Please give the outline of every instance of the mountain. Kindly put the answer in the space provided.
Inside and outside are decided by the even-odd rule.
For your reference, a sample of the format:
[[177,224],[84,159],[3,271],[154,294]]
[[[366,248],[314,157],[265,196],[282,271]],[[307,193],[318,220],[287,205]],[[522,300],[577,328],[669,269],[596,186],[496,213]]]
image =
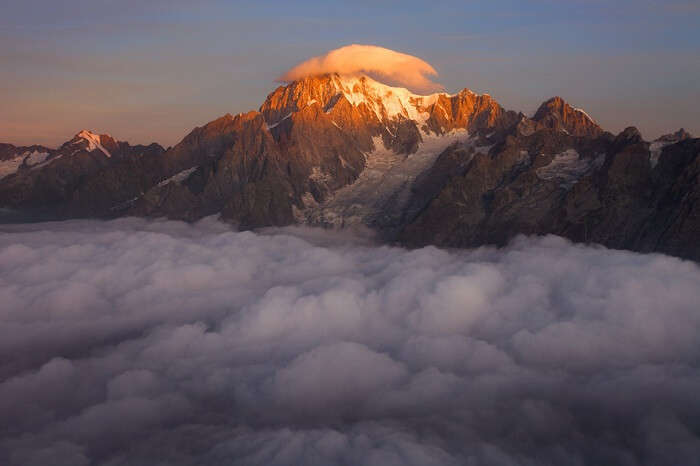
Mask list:
[[577,137],[596,138],[601,136],[604,132],[585,111],[572,107],[561,98],[557,96],[550,99],[542,104],[535,114],[533,119],[537,124],[537,129],[543,129],[545,128],[563,132]]
[[453,247],[502,244],[518,234],[557,234],[577,241],[642,251],[657,251],[700,260],[700,189],[698,183],[700,142],[682,130],[649,143],[632,127],[616,136],[605,131],[586,113],[555,97],[543,103],[532,118],[503,108],[489,95],[479,95],[465,89],[455,94],[416,95],[405,89],[387,86],[366,76],[328,75],[304,78],[273,90],[257,111],[224,116],[194,130],[168,151],[157,145],[135,146],[84,130],[59,148],[0,146],[0,201],[3,207],[44,212],[60,218],[88,216],[111,217],[123,215],[160,216],[191,221],[214,213],[244,229],[298,223],[335,228],[362,226],[371,228],[384,240],[412,246],[431,244]]
[[154,144],[147,146],[132,146],[125,142],[117,141],[107,134],[100,135],[84,130],[55,150],[41,146],[20,147],[4,144],[0,146],[0,198],[1,206],[38,213],[48,218],[61,218],[91,216],[107,216],[116,211],[120,203],[139,195],[143,191],[149,189],[159,178],[164,150],[161,146]]
[[518,120],[518,114],[504,110],[489,96],[479,96],[467,90],[452,96],[443,93],[426,96],[415,95],[404,89],[386,86],[367,77],[342,77],[337,74],[306,78],[278,88],[269,95],[258,111],[234,116],[227,115],[195,130],[165,155],[173,165],[166,178],[134,203],[129,212],[136,215],[161,215],[189,220],[216,213],[244,228],[295,223],[342,226],[352,223],[381,224],[390,207],[392,218],[401,208],[392,200],[399,197],[403,203],[410,194],[410,180],[430,165],[444,148],[472,134],[502,132]]

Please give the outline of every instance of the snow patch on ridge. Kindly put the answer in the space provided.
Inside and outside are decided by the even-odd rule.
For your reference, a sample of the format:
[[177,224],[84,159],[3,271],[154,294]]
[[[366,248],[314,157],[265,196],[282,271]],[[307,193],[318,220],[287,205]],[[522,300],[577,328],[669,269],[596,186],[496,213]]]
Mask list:
[[197,170],[197,166],[184,170],[178,173],[173,176],[162,181],[156,186],[162,187],[170,183],[175,183],[180,184],[186,180],[193,172]]
[[342,93],[353,106],[358,106],[363,103],[373,110],[379,120],[382,121],[400,116],[422,123],[426,121],[430,115],[426,109],[435,103],[440,95],[450,96],[445,93],[438,93],[427,95],[418,95],[404,88],[389,86],[378,82],[366,76],[356,76],[334,75],[333,83],[338,91]]
[[23,164],[27,167],[34,168],[43,165],[50,154],[47,152],[40,152],[36,150],[31,152],[27,151],[8,160],[0,161],[0,180],[19,171]]
[[49,152],[40,152],[35,150],[31,154],[30,152],[25,160],[25,164],[30,167],[41,164],[46,161],[49,155]]
[[24,159],[20,156],[21,157],[16,157],[8,160],[0,161],[0,180],[8,176],[17,172],[22,163]]
[[574,149],[569,149],[561,153],[556,154],[550,163],[536,170],[536,176],[542,180],[551,181],[557,181],[562,188],[569,189],[575,185],[577,181],[594,167],[599,167],[604,159],[599,156],[594,159],[586,158],[581,158],[578,152]]

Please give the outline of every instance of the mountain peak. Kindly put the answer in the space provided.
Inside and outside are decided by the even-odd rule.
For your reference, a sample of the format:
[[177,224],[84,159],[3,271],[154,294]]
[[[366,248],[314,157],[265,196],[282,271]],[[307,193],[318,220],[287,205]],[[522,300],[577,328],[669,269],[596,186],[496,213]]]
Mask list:
[[116,148],[116,142],[110,135],[106,134],[100,135],[92,131],[85,129],[83,129],[74,136],[72,140],[66,144],[78,144],[83,145],[85,149],[89,152],[96,150],[100,150],[106,157],[112,157],[111,152],[104,146],[110,146]]
[[571,106],[562,97],[556,96],[549,99],[542,104],[534,115],[533,120],[547,128],[564,131],[572,135],[577,136],[595,137],[603,133],[602,129],[584,110]]
[[278,88],[270,94],[260,109],[269,125],[275,124],[288,115],[315,103],[319,104],[328,113],[342,96],[355,108],[363,104],[381,121],[392,119],[400,115],[408,119],[421,120],[421,110],[435,102],[440,95],[448,95],[444,93],[425,95],[414,94],[406,88],[388,86],[362,74],[346,75],[334,73],[322,75],[305,77]]
[[643,141],[642,136],[640,132],[636,127],[631,126],[626,128],[616,136],[615,141],[616,145],[627,145],[639,143]]
[[682,128],[674,133],[667,134],[663,135],[657,139],[657,141],[664,142],[673,143],[681,141],[688,139],[692,139],[693,136],[683,128]]
[[86,129],[82,129],[81,131],[76,134],[76,137],[87,138],[85,139],[94,138],[99,138],[100,135],[92,131]]

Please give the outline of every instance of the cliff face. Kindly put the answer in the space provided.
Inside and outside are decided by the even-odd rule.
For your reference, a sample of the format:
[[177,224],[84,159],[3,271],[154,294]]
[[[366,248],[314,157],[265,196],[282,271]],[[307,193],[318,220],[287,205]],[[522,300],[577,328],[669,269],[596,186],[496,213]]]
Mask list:
[[643,251],[659,251],[700,260],[698,157],[700,142],[682,130],[649,143],[632,127],[615,136],[606,132],[585,113],[556,96],[542,104],[532,119],[504,109],[491,97],[464,90],[456,94],[416,95],[405,89],[390,87],[363,76],[340,76],[336,74],[305,78],[273,90],[258,110],[234,116],[226,115],[192,131],[180,143],[166,151],[158,145],[134,146],[83,130],[59,148],[0,146],[0,204],[4,207],[45,212],[56,218],[87,216],[110,217],[125,215],[161,216],[192,221],[214,213],[242,228],[300,223],[337,228],[360,225],[372,228],[385,240],[413,246],[431,244],[462,247],[504,243],[517,234],[558,234],[574,240]]

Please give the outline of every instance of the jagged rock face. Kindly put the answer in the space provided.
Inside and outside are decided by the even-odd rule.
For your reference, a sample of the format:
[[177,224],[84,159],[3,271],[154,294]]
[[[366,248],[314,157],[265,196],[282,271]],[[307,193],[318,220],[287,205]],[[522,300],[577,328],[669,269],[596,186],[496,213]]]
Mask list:
[[574,136],[593,138],[598,137],[604,132],[583,110],[577,109],[569,105],[561,97],[554,97],[543,103],[538,110],[533,118],[538,127],[556,130],[563,130]]
[[[251,112],[235,116],[228,115],[195,130],[164,156],[173,155],[178,162],[167,173],[172,176],[161,181],[137,200],[129,210],[130,215],[151,215],[193,220],[219,212],[226,218],[245,227],[291,223],[293,219],[291,208],[294,190],[286,174],[286,163],[282,160],[278,147],[259,113]],[[184,170],[176,172],[186,165]]]
[[478,154],[468,159],[458,146],[443,153],[423,179],[442,180],[439,188],[431,187],[436,194],[406,225],[396,238],[401,242],[413,246],[432,244],[454,247],[470,247],[486,244],[504,244],[518,234],[556,234],[581,242],[593,242],[616,248],[662,252],[700,260],[700,213],[696,204],[700,193],[698,172],[700,139],[687,139],[665,149],[656,167],[652,166],[650,148],[635,128],[628,128],[615,138],[603,133],[599,138],[577,138],[568,133],[546,128],[524,136],[517,128],[487,155]]
[[364,153],[352,136],[340,130],[317,104],[303,108],[274,125],[268,125],[260,112],[254,112],[233,116],[228,115],[195,130],[166,154],[165,158],[174,160],[167,173],[170,177],[186,171],[192,172],[186,178],[162,181],[134,203],[129,213],[140,215],[163,215],[190,220],[220,212],[224,218],[244,228],[294,223],[293,208],[303,207],[302,197],[308,192],[317,202],[327,197],[330,192],[355,180],[364,167]]
[[646,251],[659,251],[678,256],[700,260],[700,140],[687,137],[663,151],[660,161],[652,173],[652,186],[654,186],[654,214],[645,222],[641,234],[641,241],[634,247]]
[[459,128],[464,128],[471,132],[482,129],[490,129],[503,130],[513,125],[518,119],[518,115],[514,112],[505,110],[489,95],[478,95],[467,89],[465,89],[455,95],[451,96],[440,94],[430,109],[430,117],[427,121],[427,125],[434,133],[439,134]]

